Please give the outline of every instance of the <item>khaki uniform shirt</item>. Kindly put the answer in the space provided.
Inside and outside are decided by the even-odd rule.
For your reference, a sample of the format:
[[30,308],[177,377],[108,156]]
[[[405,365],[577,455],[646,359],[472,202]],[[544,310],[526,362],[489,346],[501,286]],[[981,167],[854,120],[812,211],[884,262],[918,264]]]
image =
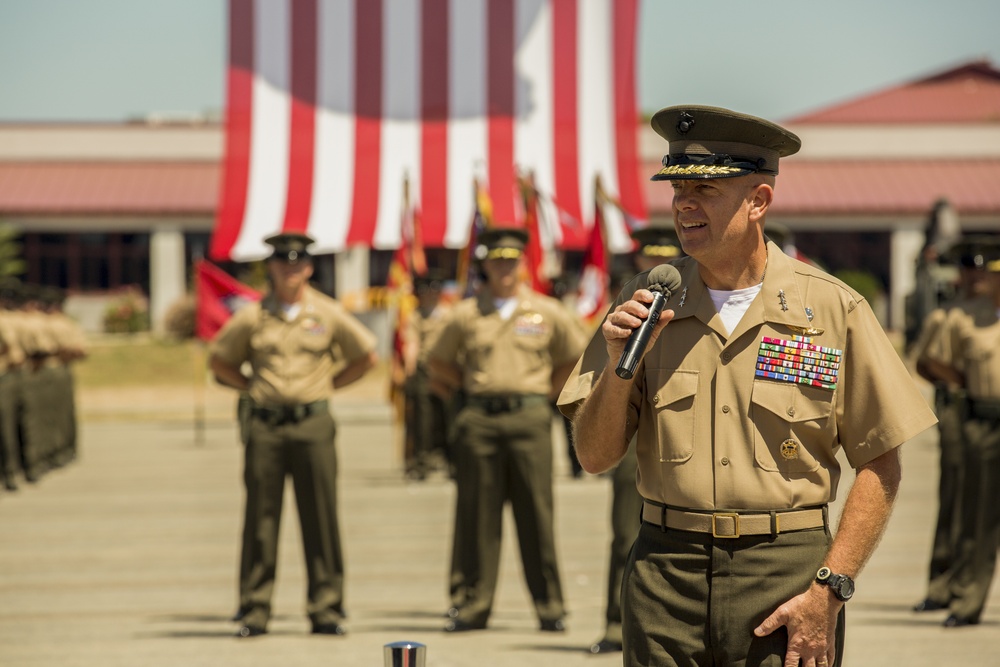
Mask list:
[[42,357],[58,354],[59,349],[49,315],[40,311],[20,311],[20,318],[23,348],[27,356]]
[[950,339],[946,334],[945,324],[948,312],[948,308],[937,308],[928,315],[915,342],[911,351],[911,358],[916,361],[929,358],[938,359],[945,357],[951,358],[947,348]]
[[[682,276],[681,288],[664,305],[677,313],[637,368],[629,402],[625,441],[637,434],[638,489],[645,498],[681,508],[771,510],[821,505],[834,500],[841,471],[836,455],[842,447],[852,466],[863,465],[936,423],[936,419],[866,302],[849,287],[815,268],[787,257],[775,244],[768,243],[769,260],[762,288],[733,332],[727,334],[693,258],[674,260]],[[604,337],[599,331],[565,386],[558,403],[570,415],[589,394],[607,359]],[[648,285],[645,272],[627,284],[615,305],[629,299],[636,288]]]
[[82,329],[76,320],[62,312],[53,312],[48,314],[49,320],[53,335],[60,350],[81,354],[86,351],[86,340]]
[[21,365],[26,360],[19,329],[19,317],[14,311],[0,310],[0,374],[6,373],[11,369]]
[[1000,400],[1000,314],[997,307],[989,297],[970,302],[966,307],[951,309],[945,326],[948,332],[948,347],[937,350],[941,355],[936,358],[941,362],[950,364],[964,374],[966,382],[966,390],[970,398],[984,400]]
[[308,286],[300,303],[300,309],[294,319],[286,321],[275,296],[269,293],[261,302],[248,304],[236,312],[217,334],[210,347],[211,353],[226,363],[238,368],[248,360],[252,370],[249,386],[249,395],[257,405],[269,406],[305,404],[331,397],[334,379],[340,359],[349,364],[369,354],[375,347],[376,340],[373,334],[338,302]]
[[431,345],[429,356],[449,364],[460,366],[463,374],[463,386],[469,394],[550,394],[552,390],[551,377],[553,369],[574,362],[583,350],[585,340],[580,329],[567,309],[557,300],[540,294],[525,286],[520,286],[516,296],[518,303],[512,315],[505,321],[496,309],[491,293],[485,288],[476,296],[463,300],[454,306],[440,333]]
[[425,316],[417,307],[411,314],[407,326],[406,336],[408,340],[415,341],[418,347],[417,363],[421,366],[426,364],[431,342],[442,329],[450,311],[450,307],[440,302],[429,314]]

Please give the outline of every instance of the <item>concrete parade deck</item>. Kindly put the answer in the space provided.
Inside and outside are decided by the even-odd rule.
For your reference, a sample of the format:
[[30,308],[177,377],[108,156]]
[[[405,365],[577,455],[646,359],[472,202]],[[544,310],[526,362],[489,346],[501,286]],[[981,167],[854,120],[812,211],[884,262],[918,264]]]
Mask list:
[[[242,501],[242,453],[231,417],[234,396],[212,390],[204,428],[196,432],[191,419],[179,418],[170,399],[133,410],[134,415],[111,414],[82,396],[80,460],[15,493],[0,494],[0,667],[138,667],[383,665],[383,645],[404,639],[427,645],[427,667],[473,666],[516,667],[620,664],[620,655],[592,656],[586,651],[603,631],[610,483],[601,477],[571,478],[558,428],[556,496],[557,535],[562,576],[570,612],[566,634],[539,633],[523,581],[510,514],[507,518],[500,588],[489,630],[452,636],[442,632],[454,494],[453,485],[440,474],[421,482],[406,481],[401,474],[389,409],[378,397],[348,392],[338,401],[341,517],[347,572],[348,635],[339,638],[311,636],[304,610],[305,578],[295,506],[289,484],[285,503],[273,617],[267,636],[242,641],[232,637],[237,626],[227,620],[236,606],[236,572]],[[845,664],[851,667],[993,665],[1000,642],[1000,595],[996,586],[981,626],[947,630],[940,627],[944,612],[916,615],[908,608],[923,596],[936,503],[937,465],[936,435],[930,431],[904,448],[904,480],[895,514],[883,543],[858,582],[858,593],[848,607],[848,645]],[[840,489],[843,499],[852,479],[849,472]]]

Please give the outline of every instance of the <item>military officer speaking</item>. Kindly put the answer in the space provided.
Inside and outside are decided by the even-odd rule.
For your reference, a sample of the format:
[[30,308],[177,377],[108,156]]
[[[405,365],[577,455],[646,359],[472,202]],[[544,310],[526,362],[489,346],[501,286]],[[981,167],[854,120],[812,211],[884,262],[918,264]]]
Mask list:
[[[282,233],[264,240],[274,248],[266,266],[273,287],[261,302],[248,304],[234,314],[211,344],[210,367],[221,383],[249,393],[252,404],[247,432],[246,463],[247,500],[256,530],[250,545],[246,606],[238,636],[251,637],[265,633],[271,613],[285,477],[292,476],[300,521],[308,577],[307,610],[314,634],[342,635],[344,570],[340,540],[336,491],[337,458],[334,444],[336,429],[328,401],[335,390],[358,380],[376,364],[375,336],[337,302],[309,286],[313,265],[307,249],[314,241],[306,234]],[[251,373],[247,378],[239,369],[248,361]]]
[[[824,667],[841,662],[845,607],[854,591],[854,582],[884,531],[901,477],[898,446],[935,423],[935,417],[862,296],[823,271],[788,257],[764,236],[780,158],[796,153],[801,143],[795,135],[769,121],[714,107],[674,106],[655,113],[651,126],[670,143],[661,169],[653,178],[671,183],[674,228],[688,257],[673,261],[682,281],[670,294],[633,375],[627,380],[615,372],[627,340],[649,315],[654,296],[646,273],[627,284],[562,392],[559,403],[574,419],[577,452],[585,470],[598,473],[618,463],[635,434],[643,521],[626,567],[622,599],[625,666],[714,665]],[[841,472],[836,454],[842,449],[857,473],[834,538],[830,535],[827,504],[835,499]]]

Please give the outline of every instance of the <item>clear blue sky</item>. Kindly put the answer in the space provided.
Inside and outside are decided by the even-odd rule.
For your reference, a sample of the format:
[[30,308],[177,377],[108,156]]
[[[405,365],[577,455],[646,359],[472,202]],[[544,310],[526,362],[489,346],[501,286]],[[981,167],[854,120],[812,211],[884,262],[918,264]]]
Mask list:
[[[1000,0],[824,0],[716,1],[642,0],[640,35],[640,105],[646,111],[682,102],[725,106],[779,120],[912,80],[971,60],[987,58],[1000,68]],[[223,107],[226,36],[226,0],[0,0],[0,121],[116,121],[158,112],[217,112]]]

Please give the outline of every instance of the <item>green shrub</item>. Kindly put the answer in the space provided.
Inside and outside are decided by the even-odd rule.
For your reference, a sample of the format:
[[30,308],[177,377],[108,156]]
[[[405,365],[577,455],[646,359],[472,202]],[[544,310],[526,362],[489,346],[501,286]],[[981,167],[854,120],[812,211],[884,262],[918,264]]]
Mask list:
[[839,279],[855,290],[865,298],[868,302],[874,306],[876,300],[883,292],[882,284],[878,278],[869,272],[853,269],[845,269],[835,272],[835,277]]
[[108,333],[134,333],[149,330],[149,314],[148,301],[139,288],[131,287],[125,289],[106,306],[104,314],[104,330]]

